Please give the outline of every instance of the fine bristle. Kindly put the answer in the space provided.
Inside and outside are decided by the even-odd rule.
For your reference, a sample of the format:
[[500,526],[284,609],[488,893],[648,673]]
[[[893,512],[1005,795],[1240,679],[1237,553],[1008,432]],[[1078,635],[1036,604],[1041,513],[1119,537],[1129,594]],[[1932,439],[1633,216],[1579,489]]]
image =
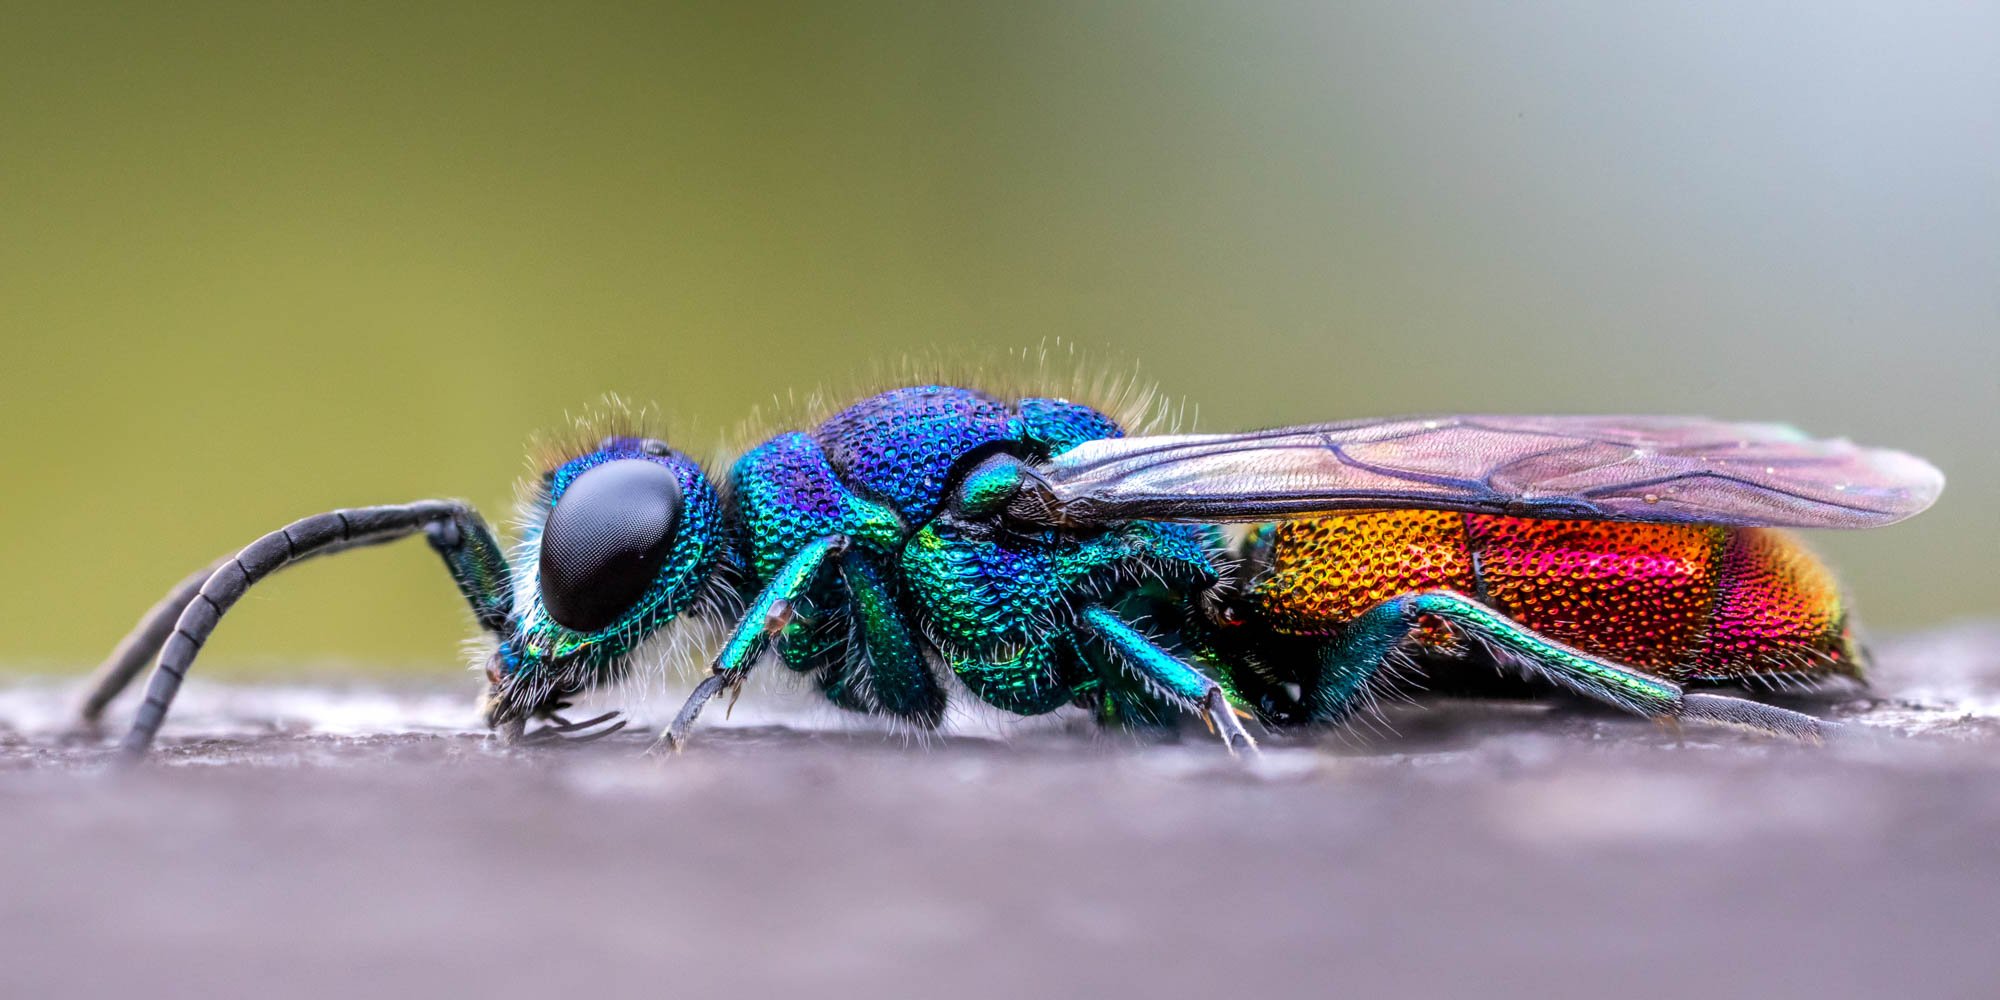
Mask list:
[[892,361],[881,361],[840,385],[784,394],[759,407],[717,446],[713,436],[694,434],[683,421],[669,419],[653,403],[639,403],[611,393],[570,419],[568,426],[532,438],[527,473],[517,491],[510,561],[516,569],[517,591],[532,589],[538,536],[549,514],[548,477],[556,468],[596,450],[608,437],[644,437],[663,441],[700,462],[718,488],[727,489],[727,471],[737,456],[779,432],[813,427],[842,409],[879,392],[908,385],[944,384],[979,390],[997,398],[1050,397],[1082,403],[1109,415],[1132,434],[1184,431],[1193,427],[1186,408],[1167,401],[1140,375],[1136,363],[1117,367],[1098,362],[1070,343],[1055,341],[1011,352],[934,350]]
[[[664,441],[701,459],[703,452],[687,448],[682,439],[695,436],[666,417],[654,403],[636,403],[614,393],[608,393],[580,413],[570,414],[567,427],[538,434],[530,439],[526,475],[517,485],[514,526],[522,533],[538,530],[550,504],[546,489],[548,476],[566,463],[597,450],[605,439],[612,437],[647,438]],[[711,470],[717,466],[704,463]]]
[[569,425],[558,430],[537,435],[530,442],[529,473],[535,478],[597,448],[605,438],[616,436],[654,438],[678,445],[672,436],[673,429],[655,404],[634,402],[611,392],[579,413],[569,415]]
[[1005,399],[1039,396],[1066,399],[1095,408],[1113,418],[1131,435],[1192,432],[1195,416],[1184,401],[1166,397],[1141,373],[1137,362],[1114,366],[1072,344],[1058,340],[1006,352],[939,348],[893,360],[877,360],[854,375],[807,389],[788,389],[757,405],[719,441],[663,414],[657,405],[610,394],[571,418],[566,427],[537,435],[530,440],[527,474],[519,500],[526,510],[547,499],[540,495],[545,474],[593,450],[608,436],[658,438],[699,460],[718,477],[739,455],[779,432],[811,428],[847,406],[882,391],[907,385],[944,384],[974,389]]
[[1005,400],[1033,396],[1060,398],[1090,406],[1111,417],[1132,434],[1167,433],[1192,430],[1192,421],[1185,405],[1163,397],[1152,382],[1142,376],[1137,363],[1110,365],[1070,343],[1050,340],[1035,347],[1002,352],[940,348],[891,360],[878,360],[853,376],[810,389],[786,391],[757,406],[725,439],[714,468],[726,468],[730,460],[779,432],[810,428],[857,401],[886,390],[909,385],[938,384],[974,389]]

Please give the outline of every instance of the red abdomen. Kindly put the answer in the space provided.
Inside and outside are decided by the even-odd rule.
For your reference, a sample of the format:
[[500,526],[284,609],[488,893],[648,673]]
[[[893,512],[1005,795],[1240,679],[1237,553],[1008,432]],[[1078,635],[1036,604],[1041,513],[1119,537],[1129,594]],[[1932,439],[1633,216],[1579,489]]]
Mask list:
[[1251,608],[1281,633],[1329,636],[1382,600],[1417,590],[1446,588],[1472,596],[1545,635],[1576,648],[1678,681],[1732,679],[1751,675],[1837,673],[1858,675],[1861,666],[1835,581],[1823,564],[1791,536],[1774,530],[1598,521],[1549,521],[1437,511],[1401,510],[1347,514],[1274,526],[1265,567],[1250,590]]

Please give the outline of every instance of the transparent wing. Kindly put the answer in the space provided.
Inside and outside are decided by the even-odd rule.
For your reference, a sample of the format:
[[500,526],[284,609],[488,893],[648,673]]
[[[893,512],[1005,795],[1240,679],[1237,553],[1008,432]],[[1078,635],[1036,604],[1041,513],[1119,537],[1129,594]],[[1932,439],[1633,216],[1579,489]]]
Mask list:
[[1080,525],[1132,519],[1221,522],[1293,518],[1353,509],[1434,508],[1530,517],[1857,529],[1892,523],[1928,508],[1942,490],[1943,476],[1933,465],[1906,453],[1808,437],[1791,426],[1658,416],[1456,416],[1302,425],[1241,434],[1141,437],[1088,442],[1054,457],[1043,470],[1047,489],[1025,491],[1009,513],[1040,523]]

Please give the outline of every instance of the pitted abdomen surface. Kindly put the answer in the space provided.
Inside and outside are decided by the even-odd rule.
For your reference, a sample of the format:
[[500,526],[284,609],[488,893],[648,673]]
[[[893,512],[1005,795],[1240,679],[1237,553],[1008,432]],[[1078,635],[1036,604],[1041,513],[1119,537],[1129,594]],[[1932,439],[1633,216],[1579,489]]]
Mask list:
[[1717,554],[1727,531],[1700,525],[1639,524],[1602,521],[1550,521],[1474,515],[1466,517],[1470,547],[1475,554],[1487,602],[1523,624],[1581,650],[1664,675],[1675,676],[1697,655],[1705,640],[1716,587]]
[[1424,589],[1450,589],[1472,596],[1548,637],[1589,653],[1678,680],[1717,680],[1776,673],[1859,672],[1858,654],[1845,626],[1845,612],[1831,573],[1794,537],[1775,530],[1598,521],[1541,520],[1423,510],[1357,512],[1274,527],[1266,572],[1250,591],[1252,607],[1280,632],[1295,635],[1331,635],[1385,599]]
[[1278,525],[1271,540],[1271,570],[1251,591],[1251,600],[1280,632],[1298,635],[1329,634],[1391,597],[1429,589],[1450,589],[1473,595],[1476,588],[1462,515],[1454,512],[1413,510],[1363,512]]

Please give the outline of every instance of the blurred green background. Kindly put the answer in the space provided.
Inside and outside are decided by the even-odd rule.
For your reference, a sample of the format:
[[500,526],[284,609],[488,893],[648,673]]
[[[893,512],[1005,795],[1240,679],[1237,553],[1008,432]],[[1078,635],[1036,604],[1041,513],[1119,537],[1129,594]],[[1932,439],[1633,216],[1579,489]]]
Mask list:
[[[850,381],[880,360],[918,351],[1008,350],[1060,338],[1116,365],[1135,361],[1211,429],[1428,410],[1679,411],[1778,420],[1927,454],[1953,477],[1944,502],[1921,520],[1873,534],[1819,537],[1878,632],[2000,610],[2000,461],[1993,452],[2000,353],[2000,15],[1968,5],[1717,4],[1705,10],[1581,4],[514,5],[482,4],[6,5],[0,19],[0,400],[7,474],[0,486],[0,660],[15,670],[85,669],[180,574],[292,517],[343,505],[461,494],[500,514],[522,465],[522,442],[611,390],[658,403],[698,450],[776,393]],[[466,616],[421,543],[316,564],[257,590],[215,639],[205,670],[323,658],[401,669],[455,669]]]

